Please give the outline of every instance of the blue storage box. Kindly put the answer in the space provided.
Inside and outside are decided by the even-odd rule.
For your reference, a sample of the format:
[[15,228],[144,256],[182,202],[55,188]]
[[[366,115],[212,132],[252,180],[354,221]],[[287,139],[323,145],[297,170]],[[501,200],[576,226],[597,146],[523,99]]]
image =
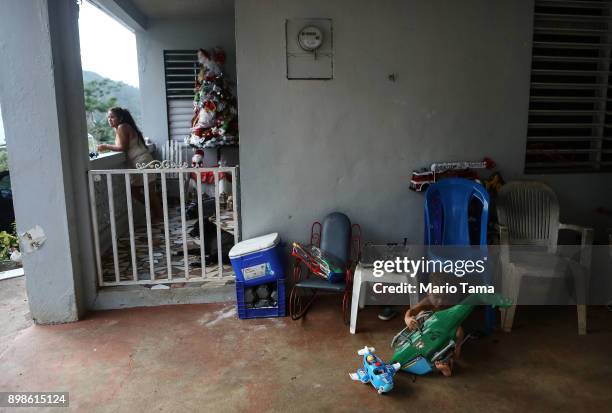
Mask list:
[[[265,283],[255,286],[247,287],[243,282],[236,282],[236,294],[238,314],[240,319],[279,317],[283,317],[286,315],[285,292],[285,279],[277,279],[275,282]],[[253,294],[253,290],[266,286],[270,292],[275,291],[275,300],[271,300],[268,304],[258,308],[254,305],[258,298],[247,300],[248,290]]]
[[278,233],[273,233],[240,242],[232,247],[228,254],[235,274],[237,283],[243,283],[245,287],[253,286],[275,281],[278,279],[284,279],[284,269],[282,265],[280,239]]

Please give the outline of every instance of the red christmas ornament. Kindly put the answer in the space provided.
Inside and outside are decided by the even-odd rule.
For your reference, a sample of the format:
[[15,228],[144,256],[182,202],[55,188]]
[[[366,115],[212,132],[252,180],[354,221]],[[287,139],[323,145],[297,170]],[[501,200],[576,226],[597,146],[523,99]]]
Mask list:
[[208,111],[215,111],[216,109],[216,107],[215,103],[209,100],[207,100],[204,104],[204,108]]

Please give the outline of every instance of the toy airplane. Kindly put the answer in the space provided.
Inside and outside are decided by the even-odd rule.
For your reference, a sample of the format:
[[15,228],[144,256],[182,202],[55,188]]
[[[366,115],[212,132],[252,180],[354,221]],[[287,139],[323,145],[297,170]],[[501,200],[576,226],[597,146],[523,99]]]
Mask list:
[[457,330],[476,306],[481,304],[503,307],[511,306],[511,301],[497,294],[472,294],[464,299],[461,303],[447,309],[435,312],[422,312],[416,318],[420,328],[411,331],[407,328],[399,332],[392,340],[391,346],[395,351],[391,361],[400,364],[403,371],[418,375],[423,375],[432,371],[437,361],[447,361],[453,354],[458,343],[455,342]]
[[400,363],[390,364],[383,363],[380,358],[374,354],[375,348],[366,346],[358,351],[358,355],[363,356],[363,368],[357,369],[356,373],[349,373],[350,378],[355,381],[360,381],[365,384],[371,383],[380,395],[390,391],[393,387],[393,376],[401,367]]

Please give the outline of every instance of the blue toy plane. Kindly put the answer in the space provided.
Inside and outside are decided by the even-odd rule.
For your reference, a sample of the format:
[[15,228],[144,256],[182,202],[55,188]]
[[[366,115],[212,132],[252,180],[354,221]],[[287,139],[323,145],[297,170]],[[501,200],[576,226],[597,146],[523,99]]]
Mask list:
[[358,351],[358,355],[363,356],[363,367],[356,370],[356,373],[349,373],[350,378],[355,381],[360,380],[363,384],[371,383],[380,395],[393,389],[393,376],[401,367],[400,363],[391,364],[383,363],[379,357],[374,354],[375,348],[366,346]]

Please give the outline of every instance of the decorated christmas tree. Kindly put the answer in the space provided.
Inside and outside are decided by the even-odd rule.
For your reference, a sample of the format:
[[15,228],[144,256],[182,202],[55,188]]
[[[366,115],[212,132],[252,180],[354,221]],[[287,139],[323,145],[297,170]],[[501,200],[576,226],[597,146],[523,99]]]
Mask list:
[[236,100],[223,72],[223,67],[225,60],[225,52],[217,48],[210,51],[198,49],[198,59],[201,65],[200,71],[196,80],[194,102],[194,116],[192,120],[191,134],[185,139],[186,143],[197,149],[208,148],[213,148],[221,146],[234,145],[238,143],[238,130]]

